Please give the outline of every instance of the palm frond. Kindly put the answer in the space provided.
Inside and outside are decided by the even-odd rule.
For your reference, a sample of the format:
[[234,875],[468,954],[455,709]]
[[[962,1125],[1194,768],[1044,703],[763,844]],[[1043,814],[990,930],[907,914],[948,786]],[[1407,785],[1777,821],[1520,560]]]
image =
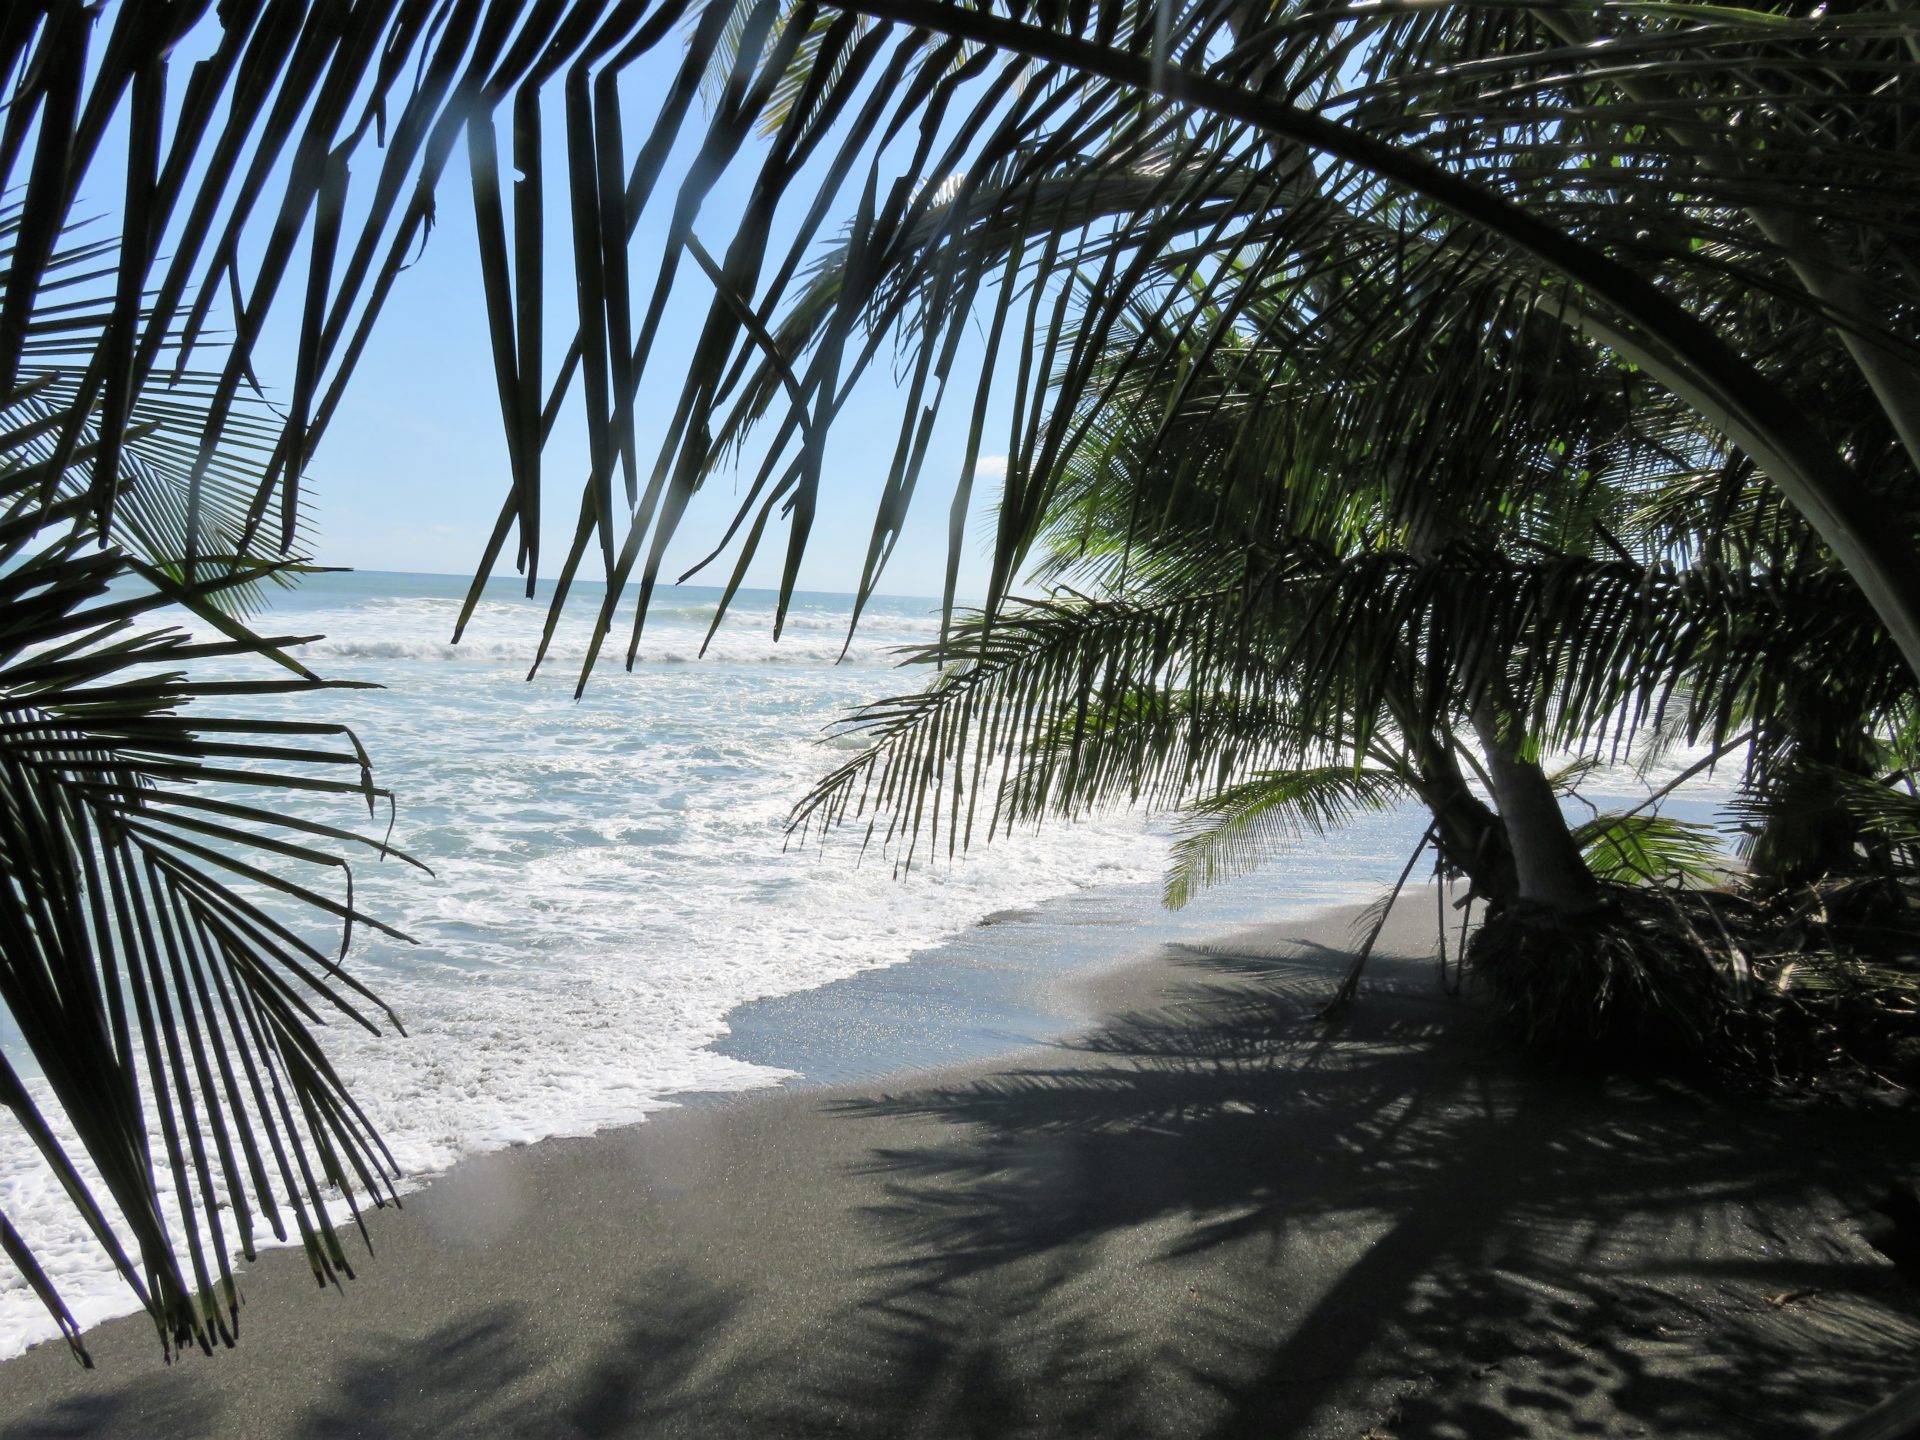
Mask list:
[[[237,1301],[229,1252],[254,1255],[259,1226],[303,1245],[317,1278],[350,1271],[332,1208],[391,1197],[394,1163],[313,1034],[328,1011],[370,1029],[398,1021],[342,964],[355,924],[399,934],[356,907],[344,845],[392,855],[383,841],[300,815],[288,801],[338,795],[373,807],[392,798],[373,784],[365,751],[340,725],[248,719],[220,708],[235,699],[326,688],[290,660],[278,678],[195,680],[190,674],[226,657],[275,656],[298,637],[259,637],[228,621],[237,638],[196,639],[164,619],[170,607],[247,578],[248,571],[183,587],[153,567],[79,537],[36,548],[7,569],[0,647],[0,863],[8,879],[0,891],[0,996],[39,1075],[33,1084],[7,1070],[6,1103],[169,1345],[232,1343]],[[334,956],[288,924],[283,905],[341,928]],[[43,1292],[77,1350],[77,1327],[49,1288]],[[30,1235],[13,1242],[31,1256]]]
[[1410,789],[1402,776],[1380,769],[1330,766],[1287,772],[1267,772],[1216,792],[1187,808],[1173,846],[1162,900],[1169,909],[1181,909],[1198,892],[1218,882],[1249,872],[1284,848],[1327,833],[1365,811],[1382,811],[1409,797]]
[[[1096,360],[1119,319],[1163,304],[1199,355],[1245,339],[1309,354],[1323,339],[1261,324],[1252,297],[1282,288],[1329,318],[1347,359],[1425,334],[1435,296],[1533,311],[1662,386],[1800,511],[1858,585],[1910,664],[1920,663],[1920,614],[1907,501],[1920,439],[1910,107],[1914,22],[1903,12],[1801,13],[1614,3],[1576,14],[1449,5],[1383,9],[1106,0],[1071,10],[957,0],[820,0],[819,4],[488,0],[452,8],[379,0],[338,25],[323,7],[233,5],[177,113],[167,104],[170,53],[209,5],[119,7],[97,51],[95,12],[65,0],[29,11],[5,36],[4,73],[16,77],[0,161],[0,184],[19,183],[25,220],[0,303],[0,389],[20,379],[28,317],[59,278],[49,258],[89,179],[106,116],[137,121],[124,165],[128,244],[110,265],[111,325],[78,407],[118,435],[174,336],[184,369],[231,293],[234,340],[215,381],[194,486],[217,452],[272,310],[298,309],[294,395],[251,509],[258,524],[277,495],[284,544],[305,462],[327,428],[372,325],[432,221],[446,165],[466,132],[512,478],[480,570],[491,571],[516,527],[521,568],[540,564],[539,457],[578,383],[592,459],[576,526],[561,531],[560,607],[593,557],[617,593],[637,583],[642,615],[669,542],[745,419],[764,413],[769,437],[732,529],[742,565],[787,520],[786,596],[808,537],[832,420],[893,335],[911,349],[895,457],[875,516],[861,596],[877,585],[925,459],[919,436],[957,395],[981,418],[1011,389],[1015,416],[987,608],[1006,599],[1104,386]],[[546,101],[561,102],[576,338],[556,367],[540,349],[546,196],[538,156]],[[654,455],[641,456],[634,408],[676,295],[707,307]],[[717,283],[693,255],[693,222],[729,173],[743,197]],[[618,78],[673,45],[686,51],[676,76],[632,114]],[[630,284],[628,247],[651,209],[665,241],[646,285]],[[493,115],[512,102],[512,224],[501,204]],[[997,342],[969,381],[957,361],[961,332],[984,312]],[[830,222],[845,225],[845,262],[819,272],[816,241]],[[266,232],[257,265],[242,276],[243,237]],[[799,222],[779,245],[771,217],[785,204]],[[718,77],[704,115],[694,106],[703,77]]]
[[1112,802],[1165,804],[1263,763],[1291,763],[1313,746],[1291,727],[1278,699],[1270,646],[1230,643],[1230,634],[1265,623],[1250,591],[1175,595],[1157,603],[1038,600],[1022,602],[993,623],[963,623],[948,643],[908,653],[909,662],[944,668],[926,690],[873,702],[845,721],[840,733],[866,738],[867,746],[820,781],[789,816],[790,830],[800,834],[872,813],[889,817],[883,842],[904,838],[908,863],[922,837],[936,845],[944,828],[950,850],[970,844],[978,821],[989,839],[996,829]]
[[[310,812],[331,802],[364,805],[372,827],[393,798],[373,783],[368,754],[343,725],[234,714],[233,703],[331,688],[287,653],[303,636],[260,635],[240,618],[260,587],[292,583],[305,564],[247,552],[252,508],[279,429],[251,399],[231,406],[223,448],[197,464],[218,379],[189,370],[114,407],[89,378],[113,340],[115,316],[96,304],[46,306],[29,316],[18,383],[0,392],[0,874],[0,1000],[22,1046],[0,1057],[0,1097],[99,1247],[153,1319],[165,1348],[233,1342],[237,1317],[233,1253],[252,1258],[264,1233],[302,1245],[318,1279],[352,1271],[338,1228],[343,1214],[392,1198],[395,1164],[317,1039],[329,1015],[377,1031],[399,1021],[344,965],[356,924],[405,939],[356,904],[350,853],[412,861],[372,833]],[[78,1327],[29,1229],[0,1220],[0,1242],[84,1362]],[[104,252],[70,240],[53,250],[47,269],[59,275]],[[0,213],[0,243],[21,244],[22,215]]]
[[1725,855],[1714,827],[1653,814],[1626,815],[1602,814],[1574,828],[1573,837],[1597,879],[1625,884],[1677,884],[1698,888],[1718,883],[1725,873]]

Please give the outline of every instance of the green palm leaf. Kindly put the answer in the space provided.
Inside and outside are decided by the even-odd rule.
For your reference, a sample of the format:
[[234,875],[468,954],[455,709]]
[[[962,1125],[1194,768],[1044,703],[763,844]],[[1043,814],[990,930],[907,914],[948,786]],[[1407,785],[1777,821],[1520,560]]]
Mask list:
[[1410,796],[1411,790],[1403,776],[1366,767],[1321,767],[1305,770],[1265,773],[1223,789],[1186,808],[1173,849],[1162,900],[1169,909],[1182,909],[1201,889],[1252,870],[1280,850],[1350,821],[1361,812],[1386,810]]
[[1718,883],[1725,875],[1725,856],[1716,831],[1710,826],[1651,814],[1629,815],[1602,814],[1574,828],[1573,837],[1597,878],[1628,884],[1674,883],[1697,887]]

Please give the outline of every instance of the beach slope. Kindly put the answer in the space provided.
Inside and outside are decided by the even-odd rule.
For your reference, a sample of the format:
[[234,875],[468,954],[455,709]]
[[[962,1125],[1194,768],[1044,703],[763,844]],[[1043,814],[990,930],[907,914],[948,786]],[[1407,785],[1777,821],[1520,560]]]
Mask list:
[[1408,1436],[1804,1436],[1846,1418],[1912,1378],[1920,1348],[1920,1304],[1858,1235],[1865,1206],[1911,1160],[1908,1116],[1705,1098],[1676,1090],[1555,1075],[1504,1050],[1468,1002],[1441,994],[1417,924],[1393,933],[1352,1016],[1331,1027],[1311,1019],[1346,963],[1350,911],[1160,954],[1087,983],[1098,1022],[1070,1041],[964,1067],[702,1104],[589,1140],[556,1140],[468,1162],[370,1224],[375,1251],[341,1293],[317,1294],[299,1256],[273,1252],[247,1273],[240,1348],[163,1367],[144,1317],[106,1324],[89,1336],[99,1369],[85,1373],[55,1344],[0,1366],[0,1437],[123,1436],[1169,1437]]

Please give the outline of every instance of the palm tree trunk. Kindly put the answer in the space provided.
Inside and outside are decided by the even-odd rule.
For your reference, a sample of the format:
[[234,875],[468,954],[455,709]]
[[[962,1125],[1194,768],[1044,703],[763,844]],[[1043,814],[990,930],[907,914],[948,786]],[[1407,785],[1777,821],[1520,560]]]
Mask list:
[[1519,897],[1513,850],[1499,816],[1472,791],[1455,755],[1451,738],[1432,734],[1411,721],[1411,717],[1396,709],[1395,717],[1405,732],[1417,775],[1415,790],[1434,818],[1434,843],[1446,863],[1467,876],[1472,894],[1484,899],[1494,910],[1505,910]]
[[1473,712],[1473,727],[1485,753],[1488,782],[1511,849],[1517,904],[1564,913],[1577,913],[1594,908],[1600,902],[1600,891],[1576,844],[1545,771],[1521,752],[1514,730],[1490,700],[1483,699]]
[[1472,893],[1486,900],[1493,909],[1506,909],[1520,897],[1514,851],[1499,816],[1467,788],[1457,776],[1444,780],[1424,797],[1435,820],[1435,842],[1444,860],[1467,876]]

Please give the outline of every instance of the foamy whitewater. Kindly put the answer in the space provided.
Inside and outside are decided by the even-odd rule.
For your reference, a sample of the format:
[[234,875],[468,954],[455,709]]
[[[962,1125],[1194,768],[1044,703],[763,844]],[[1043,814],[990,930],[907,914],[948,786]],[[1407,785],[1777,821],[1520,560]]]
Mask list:
[[[447,576],[320,575],[255,622],[269,634],[325,634],[295,652],[329,678],[375,681],[386,688],[249,703],[248,713],[336,719],[353,725],[400,804],[394,842],[432,866],[434,877],[370,855],[355,867],[357,905],[413,936],[412,947],[360,930],[348,966],[398,1011],[410,1034],[375,1038],[339,1022],[327,1027],[327,1049],[413,1184],[471,1153],[637,1121],[683,1092],[764,1087],[788,1076],[710,1050],[739,1003],[810,989],[866,968],[895,964],[996,912],[1098,887],[1128,916],[1146,915],[1165,863],[1168,825],[1126,813],[1015,836],[895,878],[889,856],[871,852],[858,864],[858,827],[824,847],[783,848],[790,805],[845,752],[820,743],[823,727],[858,703],[918,686],[922,671],[895,672],[896,649],[937,635],[932,601],[877,600],[843,662],[849,597],[799,595],[780,643],[771,643],[772,595],[744,591],[705,658],[695,663],[718,592],[689,587],[660,593],[633,673],[622,670],[624,629],[579,702],[571,695],[598,591],[581,594],[539,679],[524,679],[545,606],[493,587],[459,647],[447,643],[465,583]],[[0,1111],[0,1209],[30,1242],[83,1325],[136,1308],[11,1119]],[[1409,811],[1376,817],[1279,860],[1236,886],[1244,918],[1270,917],[1375,894],[1397,874],[1424,821]],[[25,1282],[0,1260],[0,1357],[57,1333]],[[30,1061],[0,1016],[0,1042],[46,1101]],[[346,806],[316,817],[351,823]]]

